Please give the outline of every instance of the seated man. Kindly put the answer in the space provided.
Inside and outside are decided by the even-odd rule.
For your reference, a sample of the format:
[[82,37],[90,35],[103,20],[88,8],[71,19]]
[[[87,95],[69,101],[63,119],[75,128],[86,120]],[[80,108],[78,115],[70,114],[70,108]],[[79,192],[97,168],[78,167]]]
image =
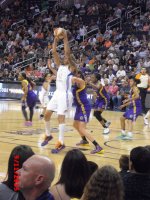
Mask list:
[[150,200],[150,150],[145,147],[137,147],[133,149],[132,150],[130,154],[130,172],[127,173],[126,176],[122,176],[123,182],[124,182],[125,196],[125,200]]
[[37,155],[34,155],[25,161],[22,167],[18,172],[19,176],[19,188],[23,195],[25,199],[26,200],[54,200],[54,199],[50,192],[48,191],[49,187],[50,187],[55,175],[55,168],[54,164],[49,158]]

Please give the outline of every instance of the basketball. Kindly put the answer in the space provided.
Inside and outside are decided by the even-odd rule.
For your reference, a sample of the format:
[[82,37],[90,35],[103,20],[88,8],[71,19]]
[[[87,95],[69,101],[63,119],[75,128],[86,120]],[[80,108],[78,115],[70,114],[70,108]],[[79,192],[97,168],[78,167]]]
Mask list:
[[64,29],[62,28],[58,28],[54,30],[54,36],[60,39],[63,39],[63,32],[67,30]]

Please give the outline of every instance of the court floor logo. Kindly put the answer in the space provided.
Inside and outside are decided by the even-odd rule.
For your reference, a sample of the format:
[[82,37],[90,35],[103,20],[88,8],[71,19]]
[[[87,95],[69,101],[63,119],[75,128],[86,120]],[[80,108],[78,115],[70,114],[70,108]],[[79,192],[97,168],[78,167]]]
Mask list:
[[[45,129],[23,129],[25,130],[20,130],[6,131],[6,133],[20,135],[34,135],[43,134],[45,131]],[[58,128],[54,127],[50,129],[51,133],[58,133],[59,129],[58,131]],[[73,131],[71,128],[67,127],[65,130],[65,132],[68,132]]]

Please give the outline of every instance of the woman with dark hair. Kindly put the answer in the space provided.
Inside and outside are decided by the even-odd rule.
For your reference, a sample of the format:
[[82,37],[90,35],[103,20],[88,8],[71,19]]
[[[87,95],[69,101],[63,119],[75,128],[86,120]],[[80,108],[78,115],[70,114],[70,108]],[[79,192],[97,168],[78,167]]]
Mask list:
[[[35,85],[35,83],[28,78],[24,72],[23,72],[19,74],[18,80],[21,81],[22,87],[22,91],[23,89],[24,95],[23,95],[21,100],[22,102],[22,112],[25,119],[25,126],[32,126],[32,120],[34,112],[34,108],[36,104],[37,97],[33,90],[33,89]],[[30,112],[30,116],[28,119],[28,115],[26,109],[28,105]]]
[[30,157],[35,154],[34,153],[33,151],[29,146],[25,145],[18,145],[20,146],[16,146],[12,151],[9,158],[8,165],[7,177],[6,177],[4,182],[0,184],[0,200],[17,200],[18,198],[18,189],[19,189],[16,185],[18,180],[17,177],[17,169],[18,171],[21,167],[22,169],[22,164]]
[[94,108],[94,117],[99,121],[102,126],[103,126],[104,130],[103,134],[109,134],[110,130],[109,131],[109,127],[111,123],[109,122],[103,117],[102,116],[103,111],[107,108],[109,101],[109,96],[103,85],[100,82],[100,78],[102,77],[98,74],[93,74],[91,78],[91,82],[88,82],[88,85],[92,87],[94,90],[95,101]]
[[51,192],[56,200],[69,200],[72,198],[81,198],[82,194],[83,194],[83,190],[86,184],[89,179],[89,167],[88,162],[85,156],[81,151],[77,149],[73,149],[73,150],[68,151],[63,161],[61,168],[60,176],[59,180],[56,185],[55,185],[51,188]]
[[[142,105],[141,101],[140,92],[137,86],[137,85],[140,81],[134,77],[132,75],[130,78],[129,76],[130,91],[130,93],[129,98],[123,101],[123,105],[120,106],[120,110],[121,109],[125,107],[129,106],[129,108],[120,119],[121,127],[121,136],[118,138],[125,140],[132,139],[133,123],[134,122],[135,122],[137,118],[142,112]],[[128,123],[128,134],[126,135],[125,123],[126,119]]]
[[[87,139],[91,141],[95,147],[94,150],[91,151],[91,154],[99,153],[103,153],[103,150],[97,142],[90,133],[87,132],[86,126],[89,120],[91,110],[91,106],[87,98],[86,88],[86,84],[85,83],[84,78],[81,72],[78,72],[76,78],[75,75],[72,79],[73,89],[73,95],[74,101],[76,108],[74,119],[74,123],[73,124],[74,128],[78,131],[82,139],[78,144],[77,142],[77,146],[89,144],[88,143]],[[79,77],[81,78],[78,78]]]
[[84,193],[82,198],[80,199],[83,200],[123,200],[124,195],[123,188],[123,183],[119,174],[115,168],[111,166],[104,166],[96,171],[92,176],[86,186],[84,190]]
[[41,91],[40,91],[39,95],[39,99],[42,106],[43,110],[42,114],[40,116],[41,120],[43,118],[46,111],[47,105],[49,101],[49,94],[50,88],[50,84],[54,77],[49,73],[46,73],[44,76],[44,80]]

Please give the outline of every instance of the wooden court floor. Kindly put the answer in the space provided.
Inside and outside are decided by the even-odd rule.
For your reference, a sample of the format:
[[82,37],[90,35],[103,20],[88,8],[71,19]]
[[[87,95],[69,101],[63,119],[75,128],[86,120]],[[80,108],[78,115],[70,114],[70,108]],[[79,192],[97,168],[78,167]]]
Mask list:
[[[74,110],[71,111],[66,120],[67,128],[66,126],[65,140],[66,148],[60,154],[54,155],[49,151],[53,148],[58,137],[57,128],[58,125],[57,120],[57,116],[55,113],[52,118],[51,125],[54,138],[45,148],[40,147],[40,143],[42,140],[44,133],[44,122],[39,119],[39,109],[36,110],[35,113],[32,127],[24,127],[23,122],[23,118],[21,112],[21,106],[19,101],[0,101],[0,180],[3,180],[6,174],[7,170],[7,165],[9,156],[12,149],[17,145],[23,144],[30,145],[33,149],[35,153],[46,156],[54,160],[57,169],[56,178],[57,179],[62,161],[67,151],[73,148],[76,148],[76,143],[79,142],[80,138],[77,132],[72,128]],[[132,141],[122,141],[115,138],[120,134],[120,123],[119,119],[122,113],[118,112],[107,111],[103,114],[105,118],[111,121],[111,125],[110,127],[111,133],[107,136],[102,135],[103,130],[99,123],[91,116],[90,122],[88,125],[88,129],[100,144],[104,148],[105,152],[103,155],[96,154],[91,156],[90,151],[93,146],[91,145],[88,147],[83,147],[82,151],[86,156],[88,160],[94,161],[100,166],[107,164],[113,165],[119,170],[118,160],[122,154],[129,154],[130,150],[134,147],[139,146],[150,145],[150,128],[143,125],[143,118],[139,117],[134,127],[134,137]]]

